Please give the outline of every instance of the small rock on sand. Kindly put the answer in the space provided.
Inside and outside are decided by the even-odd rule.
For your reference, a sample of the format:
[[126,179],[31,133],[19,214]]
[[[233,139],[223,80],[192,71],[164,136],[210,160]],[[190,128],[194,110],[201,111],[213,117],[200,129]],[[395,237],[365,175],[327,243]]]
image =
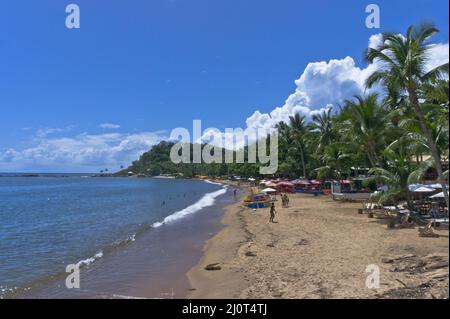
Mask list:
[[210,264],[205,267],[205,270],[210,271],[214,271],[221,270],[221,266],[220,268],[219,263],[212,263],[214,264]]

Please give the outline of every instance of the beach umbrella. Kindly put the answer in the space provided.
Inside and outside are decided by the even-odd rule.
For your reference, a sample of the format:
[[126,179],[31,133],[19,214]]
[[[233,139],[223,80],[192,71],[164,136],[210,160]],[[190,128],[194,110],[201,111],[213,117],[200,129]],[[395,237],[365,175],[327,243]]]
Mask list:
[[304,180],[299,180],[295,182],[295,184],[300,185],[308,185],[312,184],[308,181]]
[[322,183],[320,181],[316,180],[312,180],[311,179],[310,184],[315,185],[319,185]]
[[426,185],[422,184],[412,184],[408,185],[408,188],[410,192],[412,192],[416,189],[422,186],[426,187]]
[[433,195],[428,198],[430,198],[434,199],[435,198],[444,198],[444,196],[443,192],[440,192],[440,193]]
[[277,192],[277,190],[272,188],[268,188],[264,189],[260,192],[267,193],[272,193]]
[[271,181],[269,181],[264,184],[268,187],[276,187],[277,185],[277,184]]
[[[438,183],[434,184],[428,185],[426,186],[429,187],[436,189],[442,189],[442,187],[443,189],[442,184]],[[448,185],[446,185],[447,190],[448,189]]]
[[424,186],[420,186],[412,190],[412,192],[419,193],[425,193],[434,192],[435,190],[435,189],[430,187]]
[[291,187],[295,185],[294,184],[289,182],[282,182],[278,183],[278,187],[279,186]]

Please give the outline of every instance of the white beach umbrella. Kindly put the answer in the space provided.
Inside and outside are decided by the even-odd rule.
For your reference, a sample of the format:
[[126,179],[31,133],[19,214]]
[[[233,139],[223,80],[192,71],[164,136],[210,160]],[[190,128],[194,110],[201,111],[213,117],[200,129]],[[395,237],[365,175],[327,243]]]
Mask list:
[[412,190],[412,192],[419,193],[425,193],[434,192],[435,190],[435,189],[430,187],[424,186],[420,186]]
[[428,198],[430,198],[434,199],[435,198],[444,198],[444,196],[443,192],[440,192],[440,193],[433,195]]
[[273,193],[278,191],[272,188],[267,188],[265,189],[264,189],[260,192],[267,193]]
[[408,185],[409,192],[410,190],[411,192],[415,190],[414,189],[418,188],[419,187],[424,185],[421,184],[412,184]]
[[[437,189],[441,189],[443,188],[441,183],[435,183],[437,184],[426,185],[429,187]],[[446,185],[447,190],[448,189],[448,185]]]

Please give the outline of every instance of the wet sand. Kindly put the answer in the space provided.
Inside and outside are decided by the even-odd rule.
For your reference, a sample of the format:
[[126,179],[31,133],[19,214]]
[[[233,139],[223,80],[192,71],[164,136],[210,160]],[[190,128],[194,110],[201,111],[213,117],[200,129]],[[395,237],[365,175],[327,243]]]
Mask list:
[[[385,220],[370,219],[365,215],[358,214],[357,210],[362,207],[362,203],[337,202],[326,196],[315,197],[310,195],[296,194],[290,196],[290,208],[281,208],[280,201],[276,202],[277,215],[275,224],[268,223],[269,209],[261,209],[255,212],[236,203],[227,207],[222,221],[226,227],[206,243],[203,256],[198,264],[187,273],[192,288],[188,298],[448,298],[448,277],[449,234],[448,229],[438,230],[441,238],[420,238],[417,229],[388,229]],[[380,271],[380,286],[377,290],[366,287],[367,265],[376,265]],[[219,270],[205,270],[206,265],[217,264]]]

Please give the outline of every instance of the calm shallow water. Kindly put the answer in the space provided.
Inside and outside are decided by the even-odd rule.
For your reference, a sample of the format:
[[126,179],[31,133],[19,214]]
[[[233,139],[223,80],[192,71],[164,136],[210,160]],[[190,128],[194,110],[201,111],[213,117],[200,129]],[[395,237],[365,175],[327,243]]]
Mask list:
[[[32,288],[32,295],[39,297],[110,297],[116,294],[156,295],[164,288],[158,283],[165,282],[164,276],[182,281],[183,277],[174,278],[175,274],[185,271],[186,264],[194,264],[200,252],[204,240],[210,237],[220,226],[221,206],[231,201],[231,195],[222,186],[199,181],[151,179],[105,178],[90,178],[78,176],[54,177],[0,177],[0,285],[4,296],[22,296],[24,288]],[[82,289],[76,292],[61,288],[64,283],[66,264],[82,264]]]

